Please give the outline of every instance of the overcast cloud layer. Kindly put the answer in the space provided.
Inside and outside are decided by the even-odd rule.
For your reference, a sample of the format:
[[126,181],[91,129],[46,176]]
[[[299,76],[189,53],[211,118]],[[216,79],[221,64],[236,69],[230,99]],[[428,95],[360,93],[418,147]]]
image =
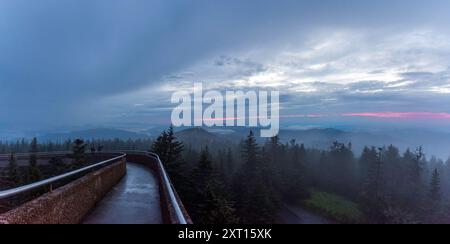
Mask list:
[[[171,92],[180,89],[189,89],[195,81],[203,81],[208,88],[227,89],[250,89],[254,88],[279,89],[282,93],[282,114],[289,115],[313,114],[333,117],[328,120],[331,127],[336,120],[353,120],[364,113],[409,112],[450,113],[450,14],[450,2],[445,0],[382,0],[378,1],[340,0],[319,1],[313,0],[217,0],[213,1],[159,0],[144,1],[94,0],[44,0],[36,1],[14,0],[0,0],[0,132],[38,130],[87,125],[97,126],[126,124],[144,127],[148,124],[168,122],[171,105],[169,101]],[[409,122],[419,124],[432,123],[426,119],[438,120],[438,124],[447,126],[450,120],[445,117],[413,116]]]

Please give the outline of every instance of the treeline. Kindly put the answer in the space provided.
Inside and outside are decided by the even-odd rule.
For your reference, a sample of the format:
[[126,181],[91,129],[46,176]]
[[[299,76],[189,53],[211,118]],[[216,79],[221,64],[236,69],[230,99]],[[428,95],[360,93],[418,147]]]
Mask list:
[[38,153],[38,143],[35,137],[28,145],[30,155],[28,163],[28,167],[24,168],[19,167],[15,154],[11,152],[9,159],[8,166],[0,170],[2,177],[0,184],[0,189],[12,187],[16,187],[24,184],[28,184],[40,180],[42,177],[42,172],[38,164],[38,159],[36,153]]
[[[3,155],[8,153],[9,157],[7,164],[0,168],[0,189],[12,188],[36,182],[40,180],[61,174],[73,170],[79,169],[97,161],[104,160],[102,154],[88,154],[85,152],[100,152],[106,148],[109,150],[114,150],[117,148],[133,148],[141,143],[144,144],[144,142],[138,141],[131,141],[111,140],[113,141],[100,140],[85,142],[81,139],[69,140],[63,143],[49,143],[39,144],[35,137],[29,142],[24,140],[14,143],[6,143],[0,144]],[[64,156],[56,156],[51,158],[44,164],[38,164],[38,153],[43,152],[55,152],[58,151],[65,151],[70,152]],[[26,165],[19,165],[16,153],[26,153],[30,155]]]
[[[450,208],[447,202],[450,197],[450,160],[446,162],[436,158],[427,158],[421,148],[404,152],[392,145],[378,148],[367,146],[359,157],[355,155],[350,144],[335,142],[326,150],[313,149],[307,148],[293,140],[288,143],[282,143],[277,136],[259,145],[252,132],[238,144],[225,148],[212,145],[199,151],[178,141],[172,128],[168,128],[155,140],[93,140],[84,142],[68,140],[62,143],[50,143],[38,144],[36,140],[28,142],[24,140],[13,143],[0,143],[0,152],[5,153],[67,151],[80,152],[87,151],[130,150],[150,150],[159,154],[176,188],[195,223],[203,224],[262,223],[276,223],[277,215],[285,203],[302,205],[304,200],[309,198],[311,190],[327,192],[344,197],[356,203],[364,214],[358,222],[369,223],[450,223]],[[42,168],[36,167],[35,160],[31,157],[28,167],[18,168],[22,172],[19,181],[26,182],[42,178]],[[69,170],[84,159],[74,156],[74,161],[67,163],[55,158],[49,165],[51,172],[59,172]],[[17,169],[13,156],[7,169],[3,170],[3,176],[14,182]]]
[[286,144],[281,143],[278,137],[272,138],[262,145],[257,144],[255,137],[252,132],[237,146],[232,145],[228,148],[206,148],[201,151],[194,150],[189,146],[177,141],[172,128],[161,135],[153,145],[152,150],[160,155],[172,177],[173,182],[195,223],[203,224],[258,223],[274,223],[283,203],[300,204],[309,197],[310,188],[346,197],[359,205],[364,214],[359,223],[450,223],[450,209],[446,201],[450,196],[450,163],[434,158],[427,160],[421,147],[414,151],[408,150],[402,154],[395,146],[365,148],[360,158],[354,155],[351,144],[333,143],[328,150],[308,149],[294,140]]
[[[71,153],[46,159],[45,163],[39,162],[38,154],[41,147],[35,137],[27,146],[24,142],[24,147],[30,148],[27,152],[29,155],[26,160],[18,158],[15,153],[10,153],[8,163],[0,168],[0,190],[10,189],[29,184],[58,175],[84,167],[90,164],[104,159],[103,154],[86,154],[86,149],[87,145],[80,139],[73,141]],[[0,201],[0,213],[8,211],[26,202],[39,196],[48,190],[40,187],[26,193],[11,197]],[[75,176],[54,184],[53,187],[58,187],[68,183],[77,176]],[[23,161],[27,161],[25,165]]]
[[[148,147],[154,142],[150,139],[125,140],[117,139],[93,139],[84,141],[84,144],[86,144],[86,149],[89,151],[104,151],[125,150],[129,150],[146,151],[150,148]],[[32,145],[32,140],[21,139],[12,142],[10,141],[0,141],[0,154],[21,153],[29,153],[31,149]],[[61,142],[40,142],[37,146],[39,152],[53,152],[72,151],[74,143],[76,139],[73,140],[69,139]]]

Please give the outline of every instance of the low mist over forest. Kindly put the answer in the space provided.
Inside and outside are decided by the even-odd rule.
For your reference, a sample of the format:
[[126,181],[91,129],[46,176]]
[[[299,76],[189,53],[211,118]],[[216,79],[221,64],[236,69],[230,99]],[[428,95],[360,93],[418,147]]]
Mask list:
[[[403,151],[416,148],[422,146],[427,157],[430,158],[434,156],[444,160],[450,157],[450,133],[444,131],[419,129],[417,128],[397,128],[361,129],[305,128],[302,127],[297,129],[287,128],[281,129],[279,136],[281,143],[288,143],[293,139],[309,148],[322,149],[328,149],[331,144],[335,141],[353,144],[353,152],[358,156],[362,153],[365,146],[374,146],[378,147],[394,145]],[[26,136],[24,140],[30,140],[36,136],[39,141],[44,143],[48,142],[59,143],[69,140],[74,140],[80,138],[86,141],[94,139],[109,140],[119,139],[125,141],[130,140],[148,140],[155,139],[165,127],[158,126],[151,129],[143,130],[129,130],[109,128],[80,129],[66,132],[46,132],[34,133]],[[226,128],[176,128],[175,131],[179,140],[187,144],[192,144],[198,149],[210,144],[215,144],[218,148],[231,144],[238,144],[242,138],[250,132],[249,128],[242,127]],[[7,137],[0,134],[3,139],[3,144],[8,143],[16,144],[17,140],[20,142],[22,138],[17,136],[6,139]],[[261,138],[256,134],[256,138],[259,143],[264,143],[267,139]]]
[[[175,132],[171,127],[156,138],[104,139],[85,140],[83,149],[87,152],[99,150],[100,145],[103,151],[118,150],[127,150],[152,151],[158,153],[163,161],[176,188],[195,223],[286,223],[286,211],[296,208],[316,214],[331,222],[342,223],[450,223],[450,207],[447,203],[450,198],[450,161],[426,155],[427,149],[420,146],[403,149],[394,144],[375,145],[365,144],[361,145],[359,140],[351,141],[348,133],[336,130],[314,130],[291,132],[283,131],[279,137],[261,140],[249,130],[242,130],[240,136],[230,131],[209,131],[199,128],[183,130]],[[63,142],[41,142],[36,145],[25,140],[0,143],[1,154],[29,152],[33,146],[35,151],[73,151],[75,141],[68,139]],[[9,171],[5,170],[2,174],[6,177]],[[9,165],[2,165],[6,170]]]

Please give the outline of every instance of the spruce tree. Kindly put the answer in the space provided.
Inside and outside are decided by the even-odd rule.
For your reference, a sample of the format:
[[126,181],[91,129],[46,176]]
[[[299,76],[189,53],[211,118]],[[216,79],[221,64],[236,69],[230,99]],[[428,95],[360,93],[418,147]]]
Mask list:
[[[287,159],[282,158],[283,154],[282,146],[280,140],[278,136],[270,138],[263,148],[263,160],[266,165],[264,165],[272,174],[271,180],[272,179],[274,187],[278,190],[284,193],[284,190],[288,188],[289,183],[287,179],[291,169],[287,168]],[[263,168],[263,165],[258,166]]]
[[96,149],[95,144],[91,144],[90,151],[91,153],[95,153],[96,151]]
[[358,195],[358,190],[356,184],[354,156],[352,151],[344,143],[340,143],[336,141],[331,147],[328,153],[327,162],[326,163],[328,167],[323,169],[329,171],[330,177],[328,183],[327,190],[338,193],[338,194],[352,198]]
[[73,150],[73,167],[77,169],[83,167],[86,163],[86,159],[85,155],[86,145],[83,140],[79,139],[77,139],[74,141]]
[[433,172],[431,181],[430,186],[430,198],[433,203],[437,203],[441,201],[442,196],[441,189],[441,180],[440,175],[437,168]]
[[12,153],[10,156],[8,168],[8,180],[13,184],[16,186],[20,184],[21,184],[21,179],[17,162],[15,155],[15,154]]
[[406,152],[403,159],[407,166],[406,170],[407,176],[405,187],[405,199],[403,203],[406,206],[411,209],[418,209],[422,207],[423,201],[426,196],[426,183],[422,181],[422,175],[424,170],[424,166],[423,161],[424,155],[422,147],[418,147],[415,153],[414,153],[409,150]]
[[391,145],[383,149],[383,154],[381,155],[383,160],[383,183],[385,194],[389,196],[390,205],[397,205],[402,206],[407,203],[406,197],[409,186],[409,181],[408,177],[409,173],[409,164],[407,163],[408,159],[404,159],[400,154],[400,152],[398,148],[392,145]]
[[243,143],[241,152],[244,163],[244,165],[247,169],[255,172],[258,167],[259,147],[256,141],[253,131],[250,131],[249,135],[248,135],[246,140]]
[[196,169],[195,168],[193,177],[195,181],[195,183],[199,185],[199,187],[203,187],[205,186],[214,178],[215,174],[212,161],[211,162],[208,148],[206,148],[202,151],[199,162]]
[[372,165],[371,164],[376,161],[377,157],[377,153],[374,147],[370,148],[366,146],[363,150],[363,151],[360,158],[359,157],[358,167],[359,177],[358,181],[360,186],[365,187],[365,184],[368,183],[369,171],[371,170],[369,170]]
[[223,167],[223,171],[222,173],[226,182],[229,183],[232,181],[232,176],[234,175],[235,169],[235,162],[232,150],[231,148],[228,148],[225,158],[225,161]]
[[222,194],[215,183],[206,185],[205,200],[205,206],[202,217],[201,216],[199,224],[238,224],[238,219],[235,214],[235,210],[232,205]]
[[67,168],[67,166],[62,159],[63,158],[57,157],[52,157],[49,162],[49,164],[51,168],[53,174],[57,175],[65,172]]
[[178,141],[175,135],[173,126],[171,126],[167,131],[163,131],[153,144],[151,150],[159,156],[167,171],[170,177],[178,192],[181,195],[189,194],[188,192],[187,185],[189,184],[189,180],[187,177],[184,166],[184,161],[182,155],[184,148],[183,143]]
[[152,152],[156,153],[164,164],[167,170],[171,174],[180,175],[182,170],[182,153],[184,149],[183,143],[178,141],[175,135],[173,126],[171,126],[167,131],[163,131],[161,135],[155,141],[152,146]]
[[202,151],[201,157],[192,177],[194,183],[193,187],[194,195],[191,200],[192,214],[195,222],[201,224],[230,224],[237,223],[237,220],[234,214],[235,211],[231,203],[226,199],[224,183],[222,181],[212,162],[207,148]]
[[383,185],[384,177],[383,170],[384,168],[382,156],[383,154],[383,148],[379,148],[379,152],[377,152],[375,148],[370,149],[366,148],[363,153],[361,160],[367,160],[365,163],[368,169],[367,178],[364,189],[362,195],[362,209],[365,211],[368,218],[371,223],[383,223],[386,221],[384,213],[385,209],[385,205],[384,184]]
[[34,137],[30,145],[30,157],[29,162],[28,179],[28,183],[32,183],[38,181],[42,179],[42,174],[38,165],[37,158],[38,146],[37,139],[35,138]]
[[173,126],[170,126],[169,130],[167,132],[167,146],[168,146],[167,150],[167,154],[165,155],[165,159],[168,164],[173,164],[171,165],[175,168],[180,168],[182,163],[182,153],[184,149],[184,146],[182,142],[178,141],[175,135]]
[[287,152],[288,158],[284,159],[289,163],[286,167],[287,171],[285,177],[286,175],[286,182],[284,192],[285,198],[289,201],[298,202],[308,197],[309,193],[306,187],[305,179],[306,171],[305,163],[306,159],[306,151],[303,144],[300,146],[294,142],[293,143]]
[[267,170],[267,165],[263,160],[255,137],[252,130],[242,145],[242,152],[243,166],[235,181],[236,198],[238,209],[238,214],[241,218],[241,222],[247,224],[256,224],[273,223],[279,206],[279,198],[274,189],[270,174]]

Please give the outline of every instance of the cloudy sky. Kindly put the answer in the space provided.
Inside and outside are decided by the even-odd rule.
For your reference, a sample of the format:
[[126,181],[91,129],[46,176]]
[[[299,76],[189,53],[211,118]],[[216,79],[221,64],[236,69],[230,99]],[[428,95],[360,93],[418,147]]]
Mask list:
[[142,128],[157,124],[169,123],[171,108],[170,97],[174,91],[192,88],[194,82],[202,81],[207,89],[273,89],[281,91],[282,124],[286,127],[337,126],[407,125],[450,129],[450,119],[450,0],[380,0],[376,1],[344,0],[132,0],[0,0],[0,132],[4,133],[100,126]]

